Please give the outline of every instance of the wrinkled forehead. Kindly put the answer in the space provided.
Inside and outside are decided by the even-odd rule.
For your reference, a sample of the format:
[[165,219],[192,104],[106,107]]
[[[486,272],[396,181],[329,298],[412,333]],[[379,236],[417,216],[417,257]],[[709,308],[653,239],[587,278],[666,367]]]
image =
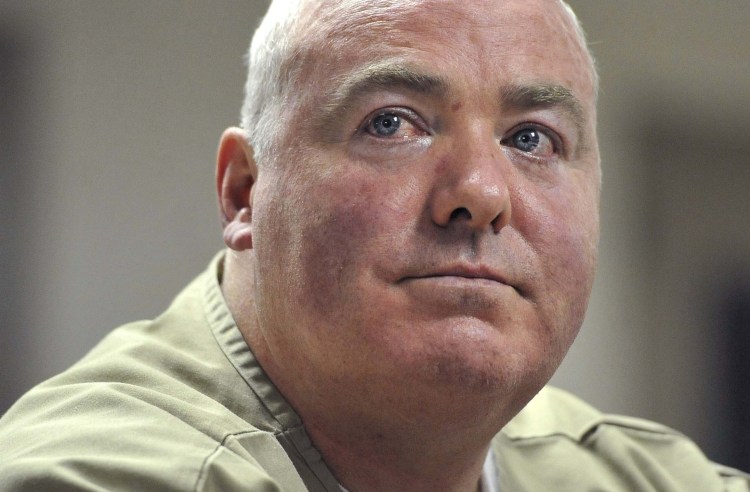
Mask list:
[[[574,19],[559,0],[382,0],[376,3],[369,0],[302,0],[293,42],[297,47],[297,68],[309,75],[309,71],[322,70],[333,76],[342,67],[373,62],[390,56],[389,50],[407,54],[411,53],[442,60],[461,57],[482,60],[476,66],[501,68],[503,60],[513,53],[534,58],[540,70],[553,59],[560,75],[581,92],[595,100],[595,78],[592,61]],[[478,70],[472,76],[481,77],[485,75]]]

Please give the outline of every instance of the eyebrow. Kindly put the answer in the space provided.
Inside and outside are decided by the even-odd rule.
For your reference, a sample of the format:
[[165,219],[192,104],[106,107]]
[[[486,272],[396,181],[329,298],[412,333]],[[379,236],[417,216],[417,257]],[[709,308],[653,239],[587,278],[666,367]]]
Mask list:
[[501,101],[504,108],[509,109],[527,110],[543,108],[558,108],[573,121],[580,138],[584,135],[585,115],[582,103],[569,88],[560,85],[543,83],[528,85],[509,85],[501,90]]
[[[323,121],[328,121],[351,108],[360,97],[372,92],[399,89],[427,96],[443,97],[450,91],[450,85],[447,79],[415,70],[405,65],[387,61],[368,66],[351,74],[342,81],[328,98],[329,102],[323,106]],[[511,84],[500,89],[500,100],[504,109],[528,110],[550,108],[559,108],[574,124],[580,140],[584,137],[585,112],[580,101],[569,88],[557,84],[537,83],[535,84]]]
[[429,95],[438,95],[447,91],[448,83],[443,78],[423,73],[412,69],[406,66],[394,64],[386,62],[369,66],[355,73],[346,80],[338,92],[345,96],[350,95],[355,97],[361,93],[379,89],[401,88]]
[[399,89],[427,96],[444,96],[448,91],[448,82],[443,78],[419,72],[408,67],[390,62],[386,62],[368,66],[346,77],[343,81],[329,97],[329,102],[325,104],[323,122],[349,109],[360,97],[373,92]]

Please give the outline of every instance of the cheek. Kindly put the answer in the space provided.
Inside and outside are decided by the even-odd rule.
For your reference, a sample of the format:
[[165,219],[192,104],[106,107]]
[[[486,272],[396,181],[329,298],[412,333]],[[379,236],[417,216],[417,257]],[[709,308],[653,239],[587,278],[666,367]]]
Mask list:
[[303,176],[291,178],[273,193],[284,198],[271,205],[273,209],[261,230],[270,232],[269,257],[274,256],[275,269],[274,276],[283,282],[281,294],[290,296],[295,305],[305,308],[330,322],[339,321],[341,316],[351,316],[351,312],[361,312],[365,288],[373,283],[373,269],[387,260],[388,252],[396,250],[409,217],[404,199],[409,194],[390,191],[404,189],[382,179],[375,179],[365,171],[352,171],[351,167],[345,176],[327,174],[314,180]]
[[587,187],[561,187],[523,196],[524,204],[520,208],[520,217],[516,217],[521,232],[533,249],[536,256],[541,277],[537,294],[540,306],[544,306],[545,324],[557,330],[572,330],[576,333],[584,317],[596,267],[598,236],[598,206],[596,193]]

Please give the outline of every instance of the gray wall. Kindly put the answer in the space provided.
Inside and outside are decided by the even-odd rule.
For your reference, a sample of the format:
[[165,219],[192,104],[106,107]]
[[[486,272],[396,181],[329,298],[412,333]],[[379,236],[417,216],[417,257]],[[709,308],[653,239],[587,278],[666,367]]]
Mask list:
[[728,457],[732,439],[727,412],[732,400],[750,391],[748,374],[727,375],[726,351],[737,349],[727,337],[721,321],[723,304],[734,283],[745,283],[750,276],[750,138],[750,4],[744,0],[702,2],[695,0],[606,2],[590,0],[571,0],[589,35],[601,70],[600,129],[604,166],[603,220],[600,269],[589,315],[582,334],[555,380],[611,411],[634,413],[666,422],[692,435],[718,459]]
[[[156,315],[221,246],[213,186],[214,153],[221,129],[237,122],[243,82],[242,55],[265,2],[135,1],[122,2],[1,0],[0,5],[0,146],[0,228],[0,302],[3,330],[0,339],[0,410],[26,388],[71,364],[115,325]],[[722,424],[726,403],[736,389],[723,384],[725,342],[719,324],[722,291],[732,291],[725,278],[750,278],[748,219],[750,100],[750,7],[746,0],[709,2],[571,0],[588,32],[601,70],[600,131],[604,164],[603,220],[600,271],[585,328],[554,381],[606,410],[655,418],[688,432],[720,459],[728,452]]]

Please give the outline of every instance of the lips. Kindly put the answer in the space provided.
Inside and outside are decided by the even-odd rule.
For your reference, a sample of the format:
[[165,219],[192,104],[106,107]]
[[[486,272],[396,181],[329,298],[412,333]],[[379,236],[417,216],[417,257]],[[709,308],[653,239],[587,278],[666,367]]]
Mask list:
[[410,275],[402,278],[401,281],[405,281],[423,279],[434,279],[454,277],[461,279],[490,281],[510,286],[518,289],[503,274],[496,270],[484,265],[460,264],[462,265],[453,265],[430,270],[414,275]]

